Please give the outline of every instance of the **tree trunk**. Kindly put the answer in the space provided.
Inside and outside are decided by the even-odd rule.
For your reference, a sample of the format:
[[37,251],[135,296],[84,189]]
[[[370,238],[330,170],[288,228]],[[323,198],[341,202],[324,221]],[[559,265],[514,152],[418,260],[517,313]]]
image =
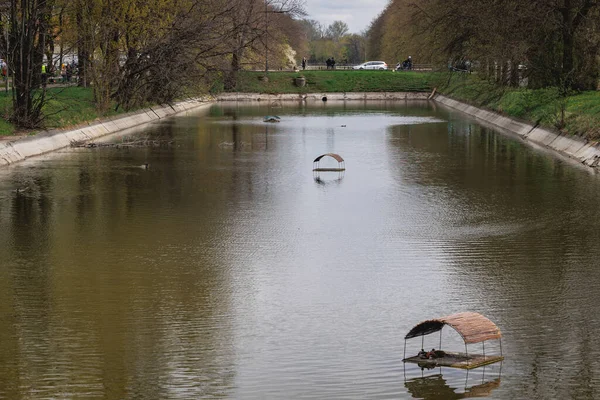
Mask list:
[[240,53],[241,53],[240,49],[235,49],[232,54],[231,69],[226,75],[224,82],[224,88],[227,90],[231,90],[235,88],[237,84],[238,73],[241,68],[240,61],[241,56]]
[[562,41],[563,46],[562,69],[562,78],[564,81],[565,86],[570,86],[573,79],[573,66],[574,38],[571,0],[564,0],[564,7],[561,11],[562,21]]
[[49,16],[46,0],[11,0],[10,7],[12,24],[10,28],[9,63],[14,69],[13,86],[13,109],[11,119],[15,124],[21,127],[32,128],[40,125],[42,117],[42,110],[45,100],[45,87],[36,92],[36,83],[41,75],[41,62],[43,55],[45,26]]
[[89,80],[90,51],[91,41],[88,34],[85,19],[84,12],[86,12],[88,7],[85,2],[80,2],[78,5],[76,14],[77,32],[77,42],[78,64],[78,86],[83,87],[88,87],[90,79]]

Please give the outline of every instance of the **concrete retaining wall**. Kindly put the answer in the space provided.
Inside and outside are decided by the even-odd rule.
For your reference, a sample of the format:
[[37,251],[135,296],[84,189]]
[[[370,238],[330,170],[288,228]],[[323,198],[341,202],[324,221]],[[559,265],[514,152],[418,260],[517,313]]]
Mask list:
[[597,168],[600,161],[600,150],[598,142],[591,142],[582,138],[570,135],[561,134],[558,132],[534,126],[533,124],[518,121],[491,111],[484,110],[449,98],[442,95],[437,95],[433,98],[437,102],[465,113],[476,118],[519,135],[522,139],[553,150],[561,154],[574,159],[590,167]]
[[[132,114],[107,119],[91,125],[67,131],[51,131],[20,139],[0,143],[0,166],[6,165],[32,157],[70,146],[72,142],[84,142],[127,129],[146,124],[180,113],[200,108],[212,104],[208,99],[192,99],[169,106],[151,107]],[[598,143],[548,130],[463,103],[438,94],[434,98],[436,102],[460,111],[491,124],[515,133],[525,140],[545,147],[577,160],[587,166],[598,168],[600,163],[600,150]],[[350,100],[427,100],[430,93],[393,92],[389,93],[373,92],[363,93],[332,93],[286,94],[229,93],[218,95],[216,101],[322,101],[323,96],[332,101]]]
[[113,133],[156,121],[180,113],[200,108],[211,103],[204,99],[199,98],[180,102],[171,106],[155,106],[134,113],[106,119],[90,125],[67,131],[48,131],[28,137],[0,143],[0,166],[11,164],[15,162],[70,146],[72,142],[78,142],[89,141]]
[[344,100],[427,100],[430,94],[429,93],[415,92],[371,92],[357,93],[353,92],[351,93],[320,93],[298,94],[272,94],[250,93],[227,93],[221,94],[216,97],[216,101],[267,101],[271,102],[276,101],[300,101],[304,100],[311,101],[321,101],[325,97],[330,101]]

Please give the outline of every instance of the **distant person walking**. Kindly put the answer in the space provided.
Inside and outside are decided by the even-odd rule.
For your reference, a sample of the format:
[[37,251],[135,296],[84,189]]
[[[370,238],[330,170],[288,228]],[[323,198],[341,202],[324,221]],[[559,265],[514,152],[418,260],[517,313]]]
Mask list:
[[41,75],[42,85],[45,86],[47,82],[47,68],[46,64],[42,64],[41,71]]
[[305,70],[307,63],[306,57],[303,57],[301,64],[302,68],[302,70]]
[[333,56],[331,59],[331,69],[335,69],[335,60]]

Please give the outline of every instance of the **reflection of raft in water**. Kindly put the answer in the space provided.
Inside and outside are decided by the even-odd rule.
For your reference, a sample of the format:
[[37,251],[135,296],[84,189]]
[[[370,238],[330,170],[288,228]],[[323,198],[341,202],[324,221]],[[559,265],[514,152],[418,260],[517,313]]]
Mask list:
[[405,386],[413,398],[430,399],[444,399],[448,400],[469,398],[484,397],[490,396],[493,390],[499,387],[501,382],[500,377],[493,380],[469,387],[465,384],[463,393],[458,392],[448,384],[441,374],[436,375],[412,379],[405,382]]
[[[466,369],[471,369],[498,362],[503,360],[501,341],[501,333],[499,329],[492,321],[480,314],[472,312],[463,312],[440,318],[424,321],[413,327],[405,337],[404,358],[404,362],[416,363],[427,368],[443,366]],[[440,351],[436,352],[435,356],[428,358],[421,358],[419,355],[406,358],[406,340],[417,337],[421,337],[423,342],[423,337],[433,333],[440,332],[440,348],[441,346],[441,332],[444,325],[448,325],[461,335],[465,345],[465,353],[455,353]],[[500,355],[485,355],[485,342],[489,340],[496,340],[500,340]],[[469,354],[468,349],[468,344],[483,343],[483,354]]]

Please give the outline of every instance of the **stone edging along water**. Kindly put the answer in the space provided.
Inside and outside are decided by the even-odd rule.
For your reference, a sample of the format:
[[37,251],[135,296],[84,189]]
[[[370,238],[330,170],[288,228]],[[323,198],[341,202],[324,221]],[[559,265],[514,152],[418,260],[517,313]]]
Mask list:
[[[160,120],[179,113],[193,110],[212,103],[215,99],[197,98],[179,102],[171,106],[155,106],[130,114],[105,119],[90,125],[69,130],[47,131],[28,137],[0,142],[0,167],[70,146],[74,142],[81,143],[114,133]],[[267,100],[271,101],[284,100],[310,100],[321,101],[325,96],[331,100],[392,100],[427,99],[429,93],[398,93],[392,92],[388,93],[367,92],[363,93],[334,93],[312,94],[283,94],[275,95],[251,93],[230,93],[219,95],[215,100],[222,101],[254,101]]]
[[505,129],[516,134],[523,139],[533,143],[550,149],[576,160],[589,167],[598,168],[600,161],[600,150],[598,146],[599,142],[593,142],[576,136],[564,134],[536,126],[530,123],[519,121],[499,114],[494,112],[481,109],[452,99],[439,94],[433,97],[435,101],[446,106],[457,110],[498,127]]
[[0,166],[8,165],[27,158],[43,154],[70,146],[74,142],[86,142],[110,134],[152,122],[180,113],[193,110],[212,103],[203,97],[184,101],[171,105],[163,105],[150,107],[137,112],[105,119],[90,125],[66,131],[47,131],[31,136],[10,141],[0,142]]
[[[7,165],[32,157],[70,146],[74,142],[84,142],[127,129],[157,121],[170,116],[209,105],[214,101],[298,101],[305,100],[322,101],[324,97],[331,101],[342,100],[426,100],[432,96],[428,93],[414,92],[366,92],[362,93],[331,93],[285,94],[233,93],[222,94],[213,99],[199,98],[183,101],[170,106],[161,106],[151,107],[132,114],[106,119],[91,125],[67,131],[44,132],[36,135],[12,141],[0,142],[0,166]],[[436,102],[460,111],[498,127],[505,129],[518,135],[523,139],[550,149],[574,159],[589,167],[598,168],[600,163],[600,150],[597,142],[591,142],[575,136],[565,135],[507,117],[454,100],[437,93],[433,98]]]
[[270,94],[248,93],[229,93],[219,95],[216,100],[221,101],[259,101],[310,100],[321,101],[325,97],[330,100],[426,100],[431,98],[438,103],[465,113],[493,125],[507,130],[532,143],[545,147],[576,160],[587,166],[594,168],[600,168],[600,150],[597,142],[590,142],[583,138],[564,134],[513,119],[494,112],[482,109],[460,102],[439,94],[433,96],[429,93],[411,92],[366,92],[364,93],[323,93],[301,94]]
[[226,93],[218,95],[216,101],[296,101],[308,100],[321,101],[325,98],[329,101],[348,100],[427,100],[431,93],[419,92],[331,92],[329,93],[316,93],[276,94],[254,93]]

